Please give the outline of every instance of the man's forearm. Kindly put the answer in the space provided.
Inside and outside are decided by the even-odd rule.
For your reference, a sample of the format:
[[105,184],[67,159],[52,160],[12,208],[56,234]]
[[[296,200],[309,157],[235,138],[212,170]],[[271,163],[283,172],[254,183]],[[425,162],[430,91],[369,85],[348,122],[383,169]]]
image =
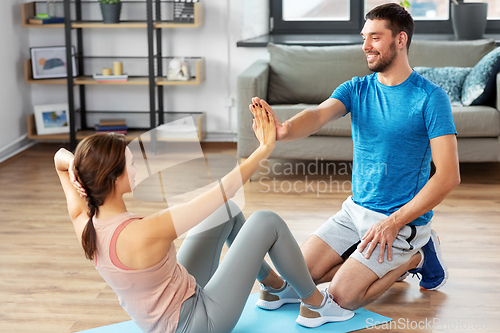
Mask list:
[[320,111],[316,108],[309,108],[300,112],[288,120],[290,122],[291,126],[288,132],[280,141],[291,141],[304,138],[309,136],[319,130],[323,125],[320,118]]
[[391,216],[400,228],[416,219],[417,218],[431,210],[444,200],[445,197],[460,183],[460,179],[456,177],[448,175],[441,175],[435,174],[413,199],[396,211]]

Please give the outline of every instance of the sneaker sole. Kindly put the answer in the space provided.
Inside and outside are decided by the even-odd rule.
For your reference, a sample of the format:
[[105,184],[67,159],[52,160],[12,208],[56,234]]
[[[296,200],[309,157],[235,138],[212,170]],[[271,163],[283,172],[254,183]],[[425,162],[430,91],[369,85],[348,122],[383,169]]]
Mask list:
[[[436,253],[438,260],[440,264],[443,268],[445,275],[443,281],[437,286],[433,288],[427,288],[419,287],[423,290],[436,290],[443,286],[447,281],[448,277],[448,273],[447,268],[442,258],[440,246],[439,246]],[[440,245],[440,241],[439,238],[435,232],[431,232],[431,238],[435,245],[436,243]]]
[[292,299],[288,298],[286,299],[281,299],[278,301],[267,301],[259,299],[256,303],[256,307],[257,306],[262,309],[269,310],[275,310],[279,308],[283,305],[286,304],[295,303],[299,303],[302,301],[299,299]]
[[355,314],[354,312],[346,316],[341,317],[333,316],[328,316],[316,318],[308,318],[301,316],[300,316],[296,319],[296,323],[302,326],[310,328],[315,328],[327,323],[332,322],[334,322],[345,321],[352,318]]

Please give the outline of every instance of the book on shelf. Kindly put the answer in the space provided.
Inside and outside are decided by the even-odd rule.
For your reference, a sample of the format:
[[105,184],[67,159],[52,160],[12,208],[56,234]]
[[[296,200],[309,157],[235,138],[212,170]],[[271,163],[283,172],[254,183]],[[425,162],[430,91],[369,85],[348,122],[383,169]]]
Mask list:
[[51,17],[43,18],[33,17],[28,20],[30,24],[35,24],[40,25],[49,24],[64,23],[65,21],[64,17]]
[[126,126],[126,120],[124,119],[100,119],[99,122],[99,126]]
[[96,124],[95,127],[97,133],[111,133],[122,134],[126,135],[128,130],[128,127],[125,119],[110,119],[104,118],[99,120],[99,124]]
[[116,82],[123,82],[128,81],[128,74],[118,75],[110,75],[94,74],[93,77],[95,81],[100,82],[111,82],[109,81]]
[[127,130],[111,130],[107,131],[96,131],[96,133],[111,133],[127,135]]
[[104,132],[113,131],[113,132],[118,131],[127,131],[128,127],[126,125],[124,126],[106,126],[96,125],[95,127],[96,131],[100,132]]

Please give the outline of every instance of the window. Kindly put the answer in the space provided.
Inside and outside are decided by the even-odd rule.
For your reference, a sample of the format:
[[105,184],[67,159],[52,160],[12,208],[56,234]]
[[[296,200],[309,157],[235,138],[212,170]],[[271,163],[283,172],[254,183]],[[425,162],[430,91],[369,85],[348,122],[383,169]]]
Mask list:
[[283,8],[282,12],[284,21],[349,21],[350,17],[349,8],[349,0],[311,0],[307,1],[301,0],[283,0]]
[[359,27],[362,23],[359,0],[271,0],[271,26],[273,33],[331,33],[331,31],[335,31],[339,33],[359,33]]
[[488,3],[488,20],[500,20],[500,2],[497,0],[469,0],[466,2],[484,2]]
[[[318,34],[358,34],[362,29],[365,14],[378,5],[389,2],[388,0],[271,0],[271,30],[273,34],[305,34],[309,33]],[[410,0],[410,12],[415,21],[415,33],[453,33],[450,15],[450,0]],[[468,2],[488,2],[488,23],[486,33],[500,33],[500,0],[468,0]],[[399,3],[399,0],[392,0],[393,3]]]
[[[449,16],[449,7],[450,0],[413,0],[409,1],[410,5],[409,10],[414,20],[414,21],[431,20],[448,20]],[[364,0],[365,4],[364,10],[364,14],[365,14],[377,6],[388,2],[399,3],[399,1],[373,0]]]

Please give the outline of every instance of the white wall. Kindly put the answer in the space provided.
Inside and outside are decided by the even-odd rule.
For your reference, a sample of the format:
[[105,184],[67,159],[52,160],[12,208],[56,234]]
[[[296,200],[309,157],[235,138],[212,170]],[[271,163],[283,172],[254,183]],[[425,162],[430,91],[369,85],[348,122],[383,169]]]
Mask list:
[[[200,56],[206,59],[206,80],[200,86],[169,86],[164,88],[165,111],[205,111],[207,115],[207,131],[212,132],[234,132],[236,128],[236,77],[257,59],[269,57],[265,48],[236,48],[236,41],[268,33],[269,0],[205,0],[204,4],[205,10],[205,25],[196,29],[163,29],[163,56]],[[84,55],[97,56],[147,56],[147,35],[145,29],[84,29]],[[149,98],[147,86],[98,86],[86,86],[87,110],[128,110],[133,111],[149,109]],[[67,101],[66,90],[61,86],[33,85],[31,94],[33,105],[48,103],[63,103]],[[47,29],[25,28],[31,46],[64,45],[64,32],[60,29]]]
[[[169,111],[207,111],[207,131],[212,132],[236,132],[236,77],[256,60],[269,57],[265,48],[236,48],[236,41],[265,34],[268,30],[269,0],[205,0],[205,24],[199,29],[163,29],[163,56],[200,56],[206,59],[206,80],[200,86],[172,87],[165,87],[165,109]],[[0,126],[0,161],[28,143],[23,138],[27,133],[26,116],[33,112],[33,105],[59,103],[67,102],[66,86],[35,84],[24,84],[23,60],[29,58],[29,48],[39,46],[53,46],[64,45],[64,29],[52,29],[22,28],[21,23],[21,4],[31,0],[4,0],[5,15],[0,22],[0,61],[3,65],[0,78],[0,99],[2,103]],[[147,56],[147,37],[145,29],[84,29],[84,46],[86,55],[101,56]],[[149,110],[149,100],[147,87],[138,86],[122,87],[117,86],[97,87],[87,86],[87,109],[92,110]]]
[[24,68],[23,61],[28,55],[28,32],[22,28],[20,19],[21,15],[21,6],[22,0],[4,0],[2,6],[3,14],[0,23],[0,68],[0,157],[0,161],[14,152],[27,143],[24,137],[27,133],[26,126],[26,116],[31,106],[31,101],[30,90],[24,82]]

